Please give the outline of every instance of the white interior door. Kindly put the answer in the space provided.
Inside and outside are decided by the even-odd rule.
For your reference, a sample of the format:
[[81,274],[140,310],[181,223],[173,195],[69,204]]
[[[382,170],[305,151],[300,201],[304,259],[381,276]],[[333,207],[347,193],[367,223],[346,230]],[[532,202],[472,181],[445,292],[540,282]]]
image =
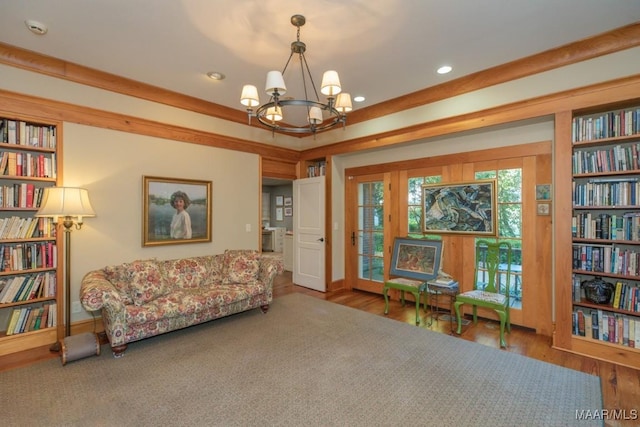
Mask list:
[[324,292],[326,291],[325,274],[325,176],[312,177],[293,181],[294,233],[294,255],[293,282],[298,285]]

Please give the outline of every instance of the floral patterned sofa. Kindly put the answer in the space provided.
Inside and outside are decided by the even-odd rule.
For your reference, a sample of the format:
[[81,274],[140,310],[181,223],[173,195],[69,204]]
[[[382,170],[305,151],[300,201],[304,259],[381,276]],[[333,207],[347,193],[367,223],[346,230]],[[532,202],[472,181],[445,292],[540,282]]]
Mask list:
[[263,257],[259,252],[251,250],[226,250],[224,254],[169,260],[140,260],[104,268],[86,273],[81,284],[80,297],[83,307],[89,311],[101,310],[104,327],[114,355],[118,357],[123,355],[128,343],[225,316],[260,307],[266,313],[272,300],[272,286],[275,275],[283,271],[282,262],[272,257]]

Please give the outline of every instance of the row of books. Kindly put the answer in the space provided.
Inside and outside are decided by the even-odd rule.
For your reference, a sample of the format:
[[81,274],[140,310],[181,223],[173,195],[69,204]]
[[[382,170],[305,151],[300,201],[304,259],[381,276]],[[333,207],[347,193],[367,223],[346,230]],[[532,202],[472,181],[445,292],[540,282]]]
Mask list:
[[12,216],[4,219],[0,219],[0,240],[13,239],[24,239],[38,237],[55,237],[55,227],[53,226],[51,218],[38,218],[32,217],[24,218],[16,216]]
[[4,304],[18,302],[27,301],[39,298],[53,297],[56,293],[56,276],[54,272],[43,272],[41,273],[17,276],[0,279],[0,303]]
[[573,119],[572,128],[573,142],[579,142],[633,135],[640,134],[640,106],[632,108],[609,112],[589,117],[577,117]]
[[640,348],[640,318],[625,315],[617,314],[599,309],[575,308],[573,314],[573,334],[575,335],[629,347]]
[[326,162],[322,161],[323,162],[317,162],[316,164],[310,165],[308,167],[307,173],[308,177],[325,176],[326,174]]
[[10,244],[0,245],[0,261],[2,265],[1,271],[7,272],[28,270],[44,268],[53,268],[57,267],[57,245],[52,241],[48,242],[37,242]]
[[623,248],[613,245],[591,245],[574,243],[572,249],[572,266],[574,270],[581,270],[587,272],[596,272],[607,273],[631,276],[640,276],[640,254],[634,250]]
[[573,205],[579,207],[595,207],[618,206],[637,206],[640,199],[640,183],[634,181],[614,182],[584,182],[573,181]]
[[57,325],[57,312],[55,303],[44,304],[42,307],[24,307],[14,309],[10,317],[7,326],[6,335],[12,335],[41,329],[53,327]]
[[20,152],[0,151],[0,175],[24,177],[55,178],[57,173],[55,154],[46,155],[42,154],[35,154],[28,152]]
[[44,188],[39,187],[32,183],[22,182],[9,185],[0,186],[0,208],[12,208],[16,207],[23,208],[38,208],[41,204],[42,199],[44,192]]
[[615,285],[612,307],[623,310],[640,313],[640,287],[619,281],[617,281]]
[[55,126],[33,124],[21,121],[6,119],[0,119],[0,143],[4,143],[43,148],[56,148],[56,135],[57,131]]
[[630,212],[619,214],[613,214],[603,213],[596,215],[590,212],[576,213],[572,218],[572,237],[577,238],[592,239],[615,240],[640,241],[640,212]]
[[617,145],[605,150],[596,150],[592,151],[584,150],[576,150],[573,155],[572,160],[573,174],[597,173],[617,171],[637,171],[640,167],[640,143],[625,146]]

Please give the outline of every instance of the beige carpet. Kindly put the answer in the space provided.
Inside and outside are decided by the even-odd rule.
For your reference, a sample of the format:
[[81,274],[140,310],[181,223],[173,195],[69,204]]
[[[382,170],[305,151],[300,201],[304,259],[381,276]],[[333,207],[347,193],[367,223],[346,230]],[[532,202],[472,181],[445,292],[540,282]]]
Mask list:
[[603,425],[596,421],[576,421],[576,410],[602,409],[600,378],[574,371],[299,294],[277,297],[267,315],[255,310],[131,344],[124,358],[114,360],[106,345],[101,356],[83,359],[64,366],[56,359],[0,374],[3,397],[1,421],[5,426],[177,426],[398,426],[402,425],[521,426]]

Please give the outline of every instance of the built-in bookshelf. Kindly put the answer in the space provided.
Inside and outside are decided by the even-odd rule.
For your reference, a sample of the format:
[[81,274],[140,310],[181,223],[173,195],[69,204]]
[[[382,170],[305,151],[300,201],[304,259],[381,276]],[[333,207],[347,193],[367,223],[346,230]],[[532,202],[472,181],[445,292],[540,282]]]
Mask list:
[[324,176],[326,175],[326,160],[319,160],[317,161],[307,162],[307,177],[311,177]]
[[[561,283],[556,285],[571,287],[571,325],[558,325],[559,329],[571,328],[571,350],[633,366],[640,366],[640,280],[640,163],[640,103],[634,105],[586,114],[574,114],[572,119],[571,156],[572,169],[571,190],[572,194],[571,219],[571,283]],[[586,289],[589,282],[598,279],[614,290],[606,301],[595,301]]]
[[40,122],[3,113],[0,117],[0,356],[53,343],[59,339],[58,324],[61,302],[59,288],[58,257],[58,237],[50,218],[36,218],[35,214],[40,206],[45,188],[56,185],[58,177],[59,124]]

